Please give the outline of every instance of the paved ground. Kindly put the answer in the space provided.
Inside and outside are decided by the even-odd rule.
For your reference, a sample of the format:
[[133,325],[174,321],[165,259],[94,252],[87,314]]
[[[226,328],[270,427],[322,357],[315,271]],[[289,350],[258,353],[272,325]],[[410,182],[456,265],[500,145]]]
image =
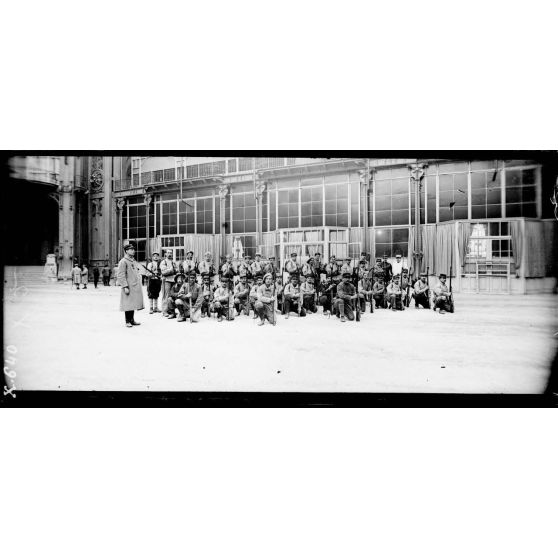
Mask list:
[[456,295],[456,314],[440,315],[432,311],[409,309],[402,313],[380,310],[373,315],[366,313],[360,323],[341,323],[335,318],[328,319],[320,314],[299,318],[293,314],[290,320],[279,317],[277,326],[256,327],[256,320],[243,317],[227,323],[205,318],[199,324],[180,323],[141,311],[136,314],[141,326],[130,329],[123,327],[123,314],[117,311],[120,289],[112,286],[76,291],[67,284],[44,285],[5,292],[5,343],[17,347],[15,389],[215,391],[329,391],[371,392],[525,393],[539,393],[545,388],[549,363],[555,347],[556,315],[556,296],[516,296]]

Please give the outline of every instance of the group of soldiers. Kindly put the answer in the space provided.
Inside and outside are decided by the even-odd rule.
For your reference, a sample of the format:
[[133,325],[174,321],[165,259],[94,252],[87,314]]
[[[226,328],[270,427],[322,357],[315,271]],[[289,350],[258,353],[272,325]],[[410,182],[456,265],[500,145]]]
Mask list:
[[[453,297],[446,283],[446,274],[440,274],[438,283],[434,289],[432,303],[427,273],[422,273],[413,284],[408,269],[403,267],[401,255],[397,255],[393,265],[388,262],[387,254],[370,265],[364,253],[357,266],[352,266],[350,257],[340,261],[333,255],[327,263],[322,263],[321,254],[317,253],[304,264],[298,262],[299,255],[293,252],[281,270],[277,267],[275,258],[271,257],[264,261],[258,252],[253,260],[247,255],[237,264],[229,254],[220,266],[215,265],[211,253],[206,251],[201,261],[194,260],[194,253],[189,250],[184,261],[174,262],[172,251],[167,251],[163,260],[156,251],[145,269],[148,279],[147,290],[151,313],[161,312],[163,317],[181,322],[198,322],[202,317],[215,315],[219,322],[243,315],[261,319],[258,325],[270,324],[275,325],[278,312],[287,320],[292,312],[301,317],[317,312],[320,305],[324,315],[338,317],[342,321],[360,319],[360,314],[366,312],[367,303],[372,313],[376,309],[406,310],[413,299],[416,307],[440,309],[440,313],[453,312]],[[160,310],[158,300],[162,294],[162,306]]]

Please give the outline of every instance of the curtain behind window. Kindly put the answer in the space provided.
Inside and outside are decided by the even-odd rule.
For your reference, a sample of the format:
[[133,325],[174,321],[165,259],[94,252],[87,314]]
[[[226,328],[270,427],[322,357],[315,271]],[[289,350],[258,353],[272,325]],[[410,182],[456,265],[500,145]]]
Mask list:
[[[449,278],[450,274],[451,255],[453,254],[454,232],[454,226],[452,222],[448,224],[437,225],[436,238],[435,266],[436,270],[436,274],[445,273]],[[452,270],[454,276],[456,274],[456,270]]]
[[546,269],[546,248],[544,240],[544,230],[542,222],[530,221],[525,221],[525,277],[544,277]]
[[521,231],[521,221],[512,221],[510,224],[510,229],[512,249],[513,254],[516,277],[521,277],[521,267],[523,244],[523,239]]

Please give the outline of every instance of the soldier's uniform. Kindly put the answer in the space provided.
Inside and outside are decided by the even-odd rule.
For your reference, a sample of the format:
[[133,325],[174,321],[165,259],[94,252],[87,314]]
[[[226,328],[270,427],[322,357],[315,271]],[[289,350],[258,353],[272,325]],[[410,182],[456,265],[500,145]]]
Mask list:
[[425,309],[430,309],[429,290],[429,286],[427,281],[426,276],[421,274],[420,278],[415,282],[414,287],[414,291],[413,295],[415,302],[415,308],[418,308],[421,304]]
[[376,261],[374,266],[372,267],[371,272],[373,281],[375,282],[380,278],[382,278],[385,282],[385,276],[383,268],[381,265],[381,259],[376,257]]
[[373,308],[374,302],[371,297],[373,293],[373,289],[372,280],[367,276],[365,276],[359,280],[359,287],[358,291],[360,303],[361,311],[364,313],[366,309],[366,301],[370,299],[371,311],[373,313]]
[[440,274],[438,283],[434,289],[434,312],[439,308],[441,314],[447,312],[451,312],[452,310],[450,299],[450,294],[449,287],[445,283],[447,276],[444,274]]
[[[160,261],[152,261],[148,263],[147,268],[150,273],[148,278],[147,293],[150,304],[150,314],[160,312],[158,305],[158,300],[160,293],[162,284],[160,268]],[[154,256],[159,254],[155,253],[151,256]]]
[[291,253],[291,259],[288,260],[285,264],[285,271],[290,274],[288,275],[291,277],[294,275],[299,275],[300,273],[300,265],[296,262],[297,254],[295,253]]
[[381,263],[381,267],[383,271],[384,279],[384,281],[386,284],[390,282],[393,276],[393,272],[391,264],[387,261],[387,254],[384,254],[384,259]]
[[172,259],[167,257],[160,263],[160,269],[162,276],[163,295],[162,305],[163,317],[168,317],[167,306],[168,308],[168,294],[175,281],[175,277],[178,272],[178,266]]
[[402,298],[403,294],[400,285],[398,281],[398,276],[394,276],[394,279],[390,283],[387,288],[387,298],[391,308],[393,311],[400,310],[404,310],[404,307]]
[[386,308],[386,294],[385,285],[381,276],[374,282],[372,290],[373,292],[372,294],[373,300],[376,308]]
[[[211,284],[213,283],[213,279],[215,274],[215,268],[213,263],[210,258],[210,260],[204,259],[198,264],[197,273],[201,275],[208,275],[210,283]],[[203,257],[212,256],[208,251]]]
[[181,272],[174,275],[174,281],[167,294],[167,299],[166,316],[168,319],[176,319],[176,310],[178,310],[181,318],[184,316],[184,294],[182,290],[184,286],[183,280],[186,278]]
[[239,277],[245,277],[249,280],[251,276],[251,267],[249,261],[249,256],[245,256],[244,260],[239,264],[238,269],[238,273]]
[[355,287],[351,282],[345,280],[351,278],[351,274],[348,272],[343,273],[343,280],[337,287],[337,291],[334,306],[334,311],[337,316],[340,317],[342,322],[347,318],[352,322],[354,319],[354,310],[353,297],[356,293]]
[[276,325],[276,318],[274,308],[275,287],[273,283],[268,286],[265,281],[268,279],[273,280],[272,274],[267,274],[264,278],[264,283],[257,288],[257,299],[255,303],[255,311],[260,318],[261,322],[257,325],[264,325],[266,317],[271,325]]
[[246,280],[241,279],[234,288],[234,303],[238,316],[244,309],[244,313],[248,316],[250,310],[248,302],[248,298],[250,290],[250,286],[248,284]]
[[237,273],[237,272],[232,261],[227,260],[221,267],[221,278],[223,277],[227,277],[232,281]]
[[327,263],[324,267],[324,272],[326,276],[326,277],[333,278],[337,278],[339,275],[339,267],[335,260],[335,256],[332,256],[329,263]]
[[353,273],[353,269],[351,265],[351,261],[350,258],[346,258],[345,261],[341,267],[341,273],[342,275],[346,273],[352,274]]
[[336,294],[336,289],[337,285],[327,276],[321,284],[320,289],[321,294],[319,298],[319,302],[323,309],[323,314],[332,313],[333,302]]
[[401,289],[402,291],[403,301],[406,307],[409,307],[410,299],[409,291],[408,287],[411,285],[411,281],[408,275],[408,271],[406,268],[402,268],[402,273],[400,281]]
[[261,254],[257,253],[255,256],[255,260],[250,266],[250,270],[253,277],[257,275],[262,275],[263,277],[264,263],[258,258],[261,258]]
[[298,279],[296,275],[294,275],[291,282],[286,285],[284,289],[284,296],[285,318],[288,319],[290,311],[298,312],[300,309],[300,316],[303,317],[307,315],[301,301],[301,288],[298,283]]
[[278,276],[275,281],[275,285],[277,301],[277,308],[282,312],[280,313],[284,314],[283,295],[284,287],[282,283],[282,279]]
[[76,289],[80,290],[81,274],[81,270],[78,264],[75,264],[75,265],[72,270],[72,281],[75,286],[76,284]]
[[193,252],[189,251],[186,255],[186,259],[181,263],[181,271],[186,275],[184,276],[189,276],[190,273],[195,272],[196,272],[196,266],[195,262],[193,258]]
[[262,281],[262,276],[258,275],[254,284],[250,290],[249,296],[248,315],[250,310],[254,310],[254,314],[253,318],[256,319],[257,315],[255,308],[255,304],[257,299],[257,293],[259,288],[262,284],[261,279]]
[[192,322],[197,321],[196,311],[201,310],[202,300],[200,297],[201,287],[197,284],[195,273],[190,273],[188,280],[189,282],[183,285],[180,298],[183,302],[183,314],[184,318],[188,318],[192,317]]
[[202,318],[205,313],[209,317],[211,317],[211,305],[213,301],[213,290],[211,286],[209,281],[209,277],[204,275],[202,278],[202,285],[200,288],[200,292],[199,296],[202,302],[201,305],[201,312]]
[[229,289],[229,282],[228,278],[223,278],[223,285],[221,285],[214,291],[213,296],[214,301],[213,304],[213,310],[217,315],[219,323],[225,318],[230,320],[234,320],[234,316],[229,311],[229,303],[232,292]]
[[303,298],[303,308],[308,311],[312,313],[317,313],[316,300],[316,291],[314,287],[314,281],[313,277],[308,277],[306,282],[301,285],[301,290]]

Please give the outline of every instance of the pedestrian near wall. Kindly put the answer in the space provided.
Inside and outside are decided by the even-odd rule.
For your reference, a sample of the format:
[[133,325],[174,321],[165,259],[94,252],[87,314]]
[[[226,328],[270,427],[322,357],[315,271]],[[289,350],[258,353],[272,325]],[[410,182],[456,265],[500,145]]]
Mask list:
[[82,283],[84,289],[88,288],[87,287],[89,270],[85,264],[82,265],[81,276],[81,285]]
[[78,264],[76,262],[72,270],[72,281],[78,291],[80,289],[81,277],[81,270]]
[[100,273],[99,269],[97,265],[95,265],[93,269],[93,274],[94,288],[96,289],[98,284]]
[[135,247],[131,244],[126,244],[124,247],[125,256],[120,260],[118,267],[117,279],[121,287],[120,310],[125,313],[125,319],[126,327],[138,326],[141,323],[135,321],[134,316],[134,311],[144,309],[142,284],[139,266],[135,259]]

